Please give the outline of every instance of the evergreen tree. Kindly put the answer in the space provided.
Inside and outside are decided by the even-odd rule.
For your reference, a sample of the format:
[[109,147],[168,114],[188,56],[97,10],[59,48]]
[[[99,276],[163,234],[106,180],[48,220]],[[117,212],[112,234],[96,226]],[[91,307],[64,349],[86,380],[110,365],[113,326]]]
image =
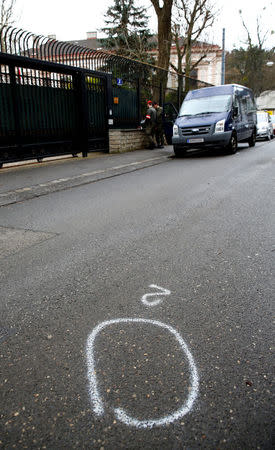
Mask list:
[[105,22],[106,26],[101,30],[107,35],[107,38],[101,40],[102,46],[106,49],[112,51],[120,56],[124,56],[141,61],[150,62],[154,61],[148,52],[152,47],[152,35],[148,28],[148,18],[146,15],[146,8],[136,7],[133,0],[114,0],[114,4],[109,7],[105,15]]

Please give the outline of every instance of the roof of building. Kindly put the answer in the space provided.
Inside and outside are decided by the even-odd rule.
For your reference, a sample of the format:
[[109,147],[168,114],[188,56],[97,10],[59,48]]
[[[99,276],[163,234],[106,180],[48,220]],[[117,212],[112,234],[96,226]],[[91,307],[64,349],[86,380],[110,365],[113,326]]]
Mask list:
[[84,47],[95,50],[98,50],[102,48],[102,44],[99,42],[101,41],[96,38],[88,38],[90,39],[76,40],[71,40],[66,42],[68,42],[79,46]]
[[[94,37],[87,37],[86,39],[78,40],[72,40],[66,41],[73,44],[85,47],[96,50],[104,49],[102,43],[104,40],[104,38],[102,39],[97,38],[97,32],[91,33],[86,33],[91,35]],[[206,50],[206,49],[214,51],[222,51],[221,47],[215,44],[210,43],[203,41],[197,41],[192,43],[192,51],[195,52],[201,50]],[[153,52],[157,50],[157,36],[153,35],[149,40],[151,44],[156,44],[156,48],[152,49]],[[183,46],[185,41],[181,37],[179,40],[181,46]],[[177,46],[172,42],[172,51]]]
[[[209,49],[209,48],[217,50],[221,50],[221,48],[220,46],[216,44],[203,41],[193,41],[192,44],[192,48],[197,49]],[[184,40],[183,38],[179,38],[179,40],[180,46],[184,46]],[[172,42],[172,46],[175,46],[175,42]]]

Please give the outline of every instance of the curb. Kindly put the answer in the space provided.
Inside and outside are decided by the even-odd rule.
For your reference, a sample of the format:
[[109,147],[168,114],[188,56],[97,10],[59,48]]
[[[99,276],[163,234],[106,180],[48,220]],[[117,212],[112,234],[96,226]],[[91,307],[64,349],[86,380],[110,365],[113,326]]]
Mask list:
[[0,206],[6,206],[52,193],[92,183],[139,170],[156,165],[168,160],[170,156],[161,156],[157,157],[113,167],[89,172],[68,178],[62,178],[43,183],[6,192],[0,194]]

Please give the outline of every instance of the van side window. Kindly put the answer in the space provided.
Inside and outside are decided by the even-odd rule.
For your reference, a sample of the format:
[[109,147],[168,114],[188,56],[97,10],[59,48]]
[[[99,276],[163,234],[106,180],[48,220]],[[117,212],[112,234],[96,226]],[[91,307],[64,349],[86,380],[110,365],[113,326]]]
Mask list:
[[233,102],[233,106],[236,107],[240,108],[239,99],[237,96],[235,96]]
[[249,94],[247,97],[247,111],[248,113],[255,112],[256,110],[256,106],[254,101]]
[[247,111],[247,97],[243,97],[245,96],[241,97],[241,109],[242,115],[245,115]]

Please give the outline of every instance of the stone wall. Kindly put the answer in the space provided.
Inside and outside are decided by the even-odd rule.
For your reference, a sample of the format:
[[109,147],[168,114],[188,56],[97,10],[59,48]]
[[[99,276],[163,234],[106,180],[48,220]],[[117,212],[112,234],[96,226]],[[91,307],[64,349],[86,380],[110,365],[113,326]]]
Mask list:
[[145,134],[145,132],[139,129],[109,129],[109,153],[120,153],[137,150],[143,149],[148,147],[147,137]]

